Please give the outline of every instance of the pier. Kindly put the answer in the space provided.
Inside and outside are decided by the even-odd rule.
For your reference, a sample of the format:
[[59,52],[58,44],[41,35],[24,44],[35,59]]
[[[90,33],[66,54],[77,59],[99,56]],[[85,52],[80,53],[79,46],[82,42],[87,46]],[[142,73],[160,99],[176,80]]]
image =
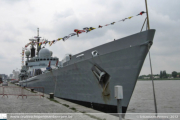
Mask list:
[[[10,95],[6,96],[0,95],[0,113],[7,113],[8,115],[8,120],[20,120],[20,119],[16,117],[26,117],[34,115],[37,115],[36,118],[30,120],[36,120],[38,116],[40,117],[44,116],[48,117],[46,116],[53,117],[50,119],[56,119],[55,117],[60,117],[64,120],[70,120],[70,118],[63,118],[64,117],[74,117],[71,119],[84,120],[84,119],[91,120],[119,120],[119,118],[118,117],[89,108],[83,106],[67,101],[54,97],[54,99],[49,99],[50,95],[44,94],[44,97],[36,96],[24,96],[22,99],[22,96],[14,95]],[[155,87],[158,94],[157,99],[157,107],[159,112],[158,115],[164,117],[169,117],[173,116],[176,118],[172,118],[168,120],[179,120],[180,115],[179,112],[180,109],[179,104],[179,100],[180,92],[179,94],[180,87],[179,89],[180,82],[179,80],[169,81],[165,80],[167,81],[155,81]],[[153,99],[151,81],[138,81],[136,86],[126,113],[125,119],[132,120],[138,120],[140,119],[136,117],[144,117],[151,116],[151,117],[155,115],[154,112]],[[20,87],[9,83],[9,87],[17,87],[22,88]],[[8,92],[15,92],[13,89],[9,89]],[[142,120],[148,120],[148,118],[142,118]],[[28,89],[25,93],[29,93]],[[61,118],[59,118],[56,120],[61,120]],[[27,120],[29,119],[21,119],[23,120]],[[1,92],[2,88],[1,90],[0,88],[0,94]]]
[[[84,119],[91,120],[119,120],[119,118],[113,115],[108,114],[98,111],[73,103],[54,97],[54,99],[50,99],[48,94],[44,94],[44,97],[36,96],[26,96],[10,95],[0,95],[0,113],[7,113],[7,119],[10,120],[18,120],[28,118],[27,120],[29,120],[29,118],[31,118],[30,120],[35,120],[41,118],[44,116],[47,118],[56,119],[61,120],[59,119],[67,120],[71,119],[80,120],[86,120]],[[8,92],[11,93],[15,92],[13,87],[17,87],[22,88],[13,84],[9,83],[9,84]],[[29,92],[30,92],[27,88],[26,90],[25,88],[24,93]]]

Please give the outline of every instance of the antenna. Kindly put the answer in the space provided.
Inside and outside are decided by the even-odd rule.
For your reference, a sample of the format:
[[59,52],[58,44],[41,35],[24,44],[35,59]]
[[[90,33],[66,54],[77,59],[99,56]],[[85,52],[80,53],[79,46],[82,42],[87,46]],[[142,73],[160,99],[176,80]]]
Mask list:
[[37,37],[39,37],[39,28],[37,28]]
[[145,0],[146,9],[147,17],[147,26],[149,30],[150,28],[149,22],[148,9],[147,4],[147,0]]

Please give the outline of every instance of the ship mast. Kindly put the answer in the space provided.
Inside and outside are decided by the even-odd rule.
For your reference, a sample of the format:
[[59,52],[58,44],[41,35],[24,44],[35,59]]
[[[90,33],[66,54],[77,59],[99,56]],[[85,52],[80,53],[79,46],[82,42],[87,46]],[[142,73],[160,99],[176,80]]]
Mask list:
[[40,40],[39,33],[39,28],[37,28],[37,44],[38,42],[37,47],[37,53],[38,53],[40,49],[38,48],[40,47],[39,44]]
[[39,28],[37,28],[37,37],[39,37]]
[[148,31],[150,29],[149,20],[148,9],[147,4],[147,0],[145,0],[146,11],[147,17],[147,23]]

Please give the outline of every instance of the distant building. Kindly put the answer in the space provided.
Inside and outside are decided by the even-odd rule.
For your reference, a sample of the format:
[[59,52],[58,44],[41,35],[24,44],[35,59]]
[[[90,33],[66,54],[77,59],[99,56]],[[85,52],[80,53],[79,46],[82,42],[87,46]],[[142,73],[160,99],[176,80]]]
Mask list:
[[167,78],[171,79],[175,78],[171,76]]
[[2,80],[4,80],[8,79],[8,76],[5,74],[0,74],[0,75],[2,78]]
[[153,78],[157,79],[161,77],[159,76],[153,76]]
[[150,77],[144,77],[144,79],[150,79]]
[[13,70],[13,74],[12,79],[14,79],[18,80],[19,76],[19,71],[17,71]]
[[9,79],[12,79],[13,78],[13,74],[10,74],[9,77]]

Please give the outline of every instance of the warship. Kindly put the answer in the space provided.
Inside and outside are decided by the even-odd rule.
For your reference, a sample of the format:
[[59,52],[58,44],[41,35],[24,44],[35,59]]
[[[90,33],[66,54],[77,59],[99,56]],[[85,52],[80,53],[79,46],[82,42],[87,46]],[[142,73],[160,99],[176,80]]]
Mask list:
[[[123,94],[124,94],[122,102],[123,112],[124,114],[126,111],[140,72],[149,49],[152,45],[155,32],[154,28],[141,32],[107,43],[76,54],[75,55],[67,54],[65,58],[60,61],[59,58],[52,57],[52,52],[45,48],[41,48],[37,45],[37,56],[35,56],[35,48],[31,45],[31,51],[29,50],[26,51],[27,60],[24,66],[22,67],[20,75],[20,85],[28,87],[44,87],[44,92],[48,94],[53,93],[57,97],[67,100],[99,110],[103,109],[103,111],[113,113],[117,112],[117,102],[114,96],[114,86],[119,85],[123,86]],[[47,68],[43,72],[42,68]],[[29,60],[29,55],[32,57]]]
[[127,108],[134,90],[135,86],[146,56],[150,49],[153,43],[154,33],[155,35],[155,29],[150,29],[149,24],[148,11],[146,2],[146,10],[147,16],[144,22],[144,24],[147,19],[147,29],[142,32],[143,26],[141,31],[132,35],[112,41],[76,54],[75,55],[67,54],[64,59],[60,60],[56,57],[52,57],[52,52],[45,48],[41,48],[41,45],[37,45],[37,53],[35,56],[35,48],[33,42],[34,41],[39,43],[40,39],[39,34],[39,28],[37,33],[36,39],[29,39],[32,41],[31,48],[25,52],[27,59],[24,66],[22,66],[21,72],[19,76],[20,82],[18,83],[22,86],[31,87],[44,87],[45,94],[54,93],[54,96],[89,107],[91,107],[94,109],[109,113],[117,113],[117,101],[114,96],[114,87],[117,85],[121,85],[123,88],[122,113],[126,113]]

